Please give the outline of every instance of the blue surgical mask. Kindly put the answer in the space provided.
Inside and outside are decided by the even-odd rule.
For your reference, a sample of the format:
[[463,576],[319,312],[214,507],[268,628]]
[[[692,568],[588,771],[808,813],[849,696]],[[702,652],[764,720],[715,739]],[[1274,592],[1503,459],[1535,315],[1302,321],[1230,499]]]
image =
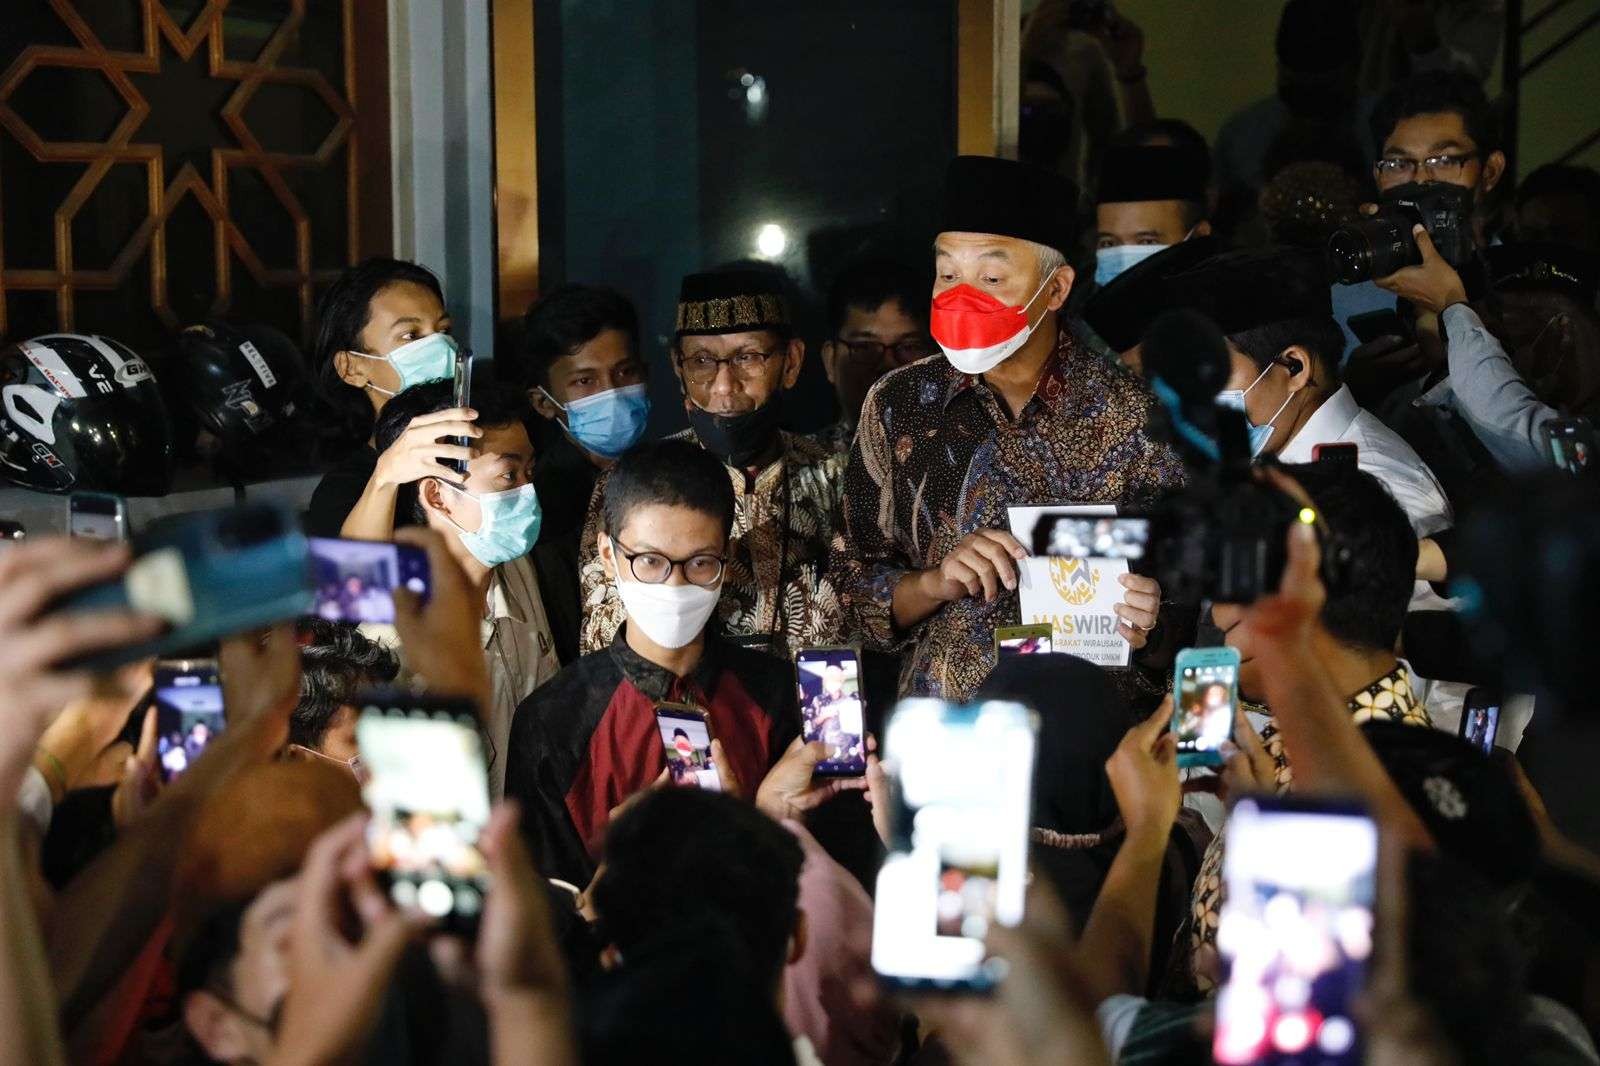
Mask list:
[[542,508],[533,483],[493,493],[473,493],[441,479],[442,484],[463,495],[473,498],[479,505],[481,517],[478,531],[467,531],[445,515],[458,532],[461,542],[478,561],[491,568],[522,557],[530,552],[537,541],[542,521]]
[[[385,356],[377,356],[353,351],[349,354],[363,358],[389,362],[400,380],[399,392],[413,386],[452,378],[461,350],[454,338],[447,333],[433,333],[402,345]],[[367,387],[388,396],[397,395],[368,382]]]
[[546,390],[540,389],[548,399],[567,414],[565,429],[574,442],[589,451],[606,459],[615,459],[634,445],[644,433],[650,409],[646,385],[639,383],[572,400],[564,406]]
[[1252,458],[1259,457],[1273,437],[1273,427],[1276,419],[1286,407],[1293,394],[1286,397],[1283,403],[1265,425],[1257,426],[1250,422],[1246,407],[1246,395],[1271,369],[1270,364],[1245,390],[1225,390],[1218,393],[1214,402],[1219,406],[1238,411],[1245,415]]
[[1158,244],[1146,245],[1121,245],[1097,249],[1094,280],[1098,286],[1104,286],[1128,269],[1170,246]]

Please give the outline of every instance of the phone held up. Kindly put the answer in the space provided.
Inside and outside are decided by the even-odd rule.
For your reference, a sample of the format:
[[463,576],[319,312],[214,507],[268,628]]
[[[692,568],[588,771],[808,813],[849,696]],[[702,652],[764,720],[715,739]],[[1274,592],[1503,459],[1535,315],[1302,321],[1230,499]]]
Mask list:
[[1230,816],[1223,874],[1226,890],[1217,939],[1226,978],[1217,999],[1213,1059],[1224,1066],[1285,1066],[1292,1063],[1343,1066],[1363,1061],[1356,1013],[1373,947],[1378,835],[1374,821],[1358,807],[1329,801],[1250,796],[1237,801]]
[[708,716],[705,711],[687,704],[670,702],[656,704],[655,713],[659,732],[662,740],[669,779],[673,785],[723,791],[723,783],[711,749],[712,735]]
[[1502,709],[1502,701],[1499,691],[1480,685],[1469,690],[1463,700],[1459,730],[1459,736],[1487,755],[1492,753],[1495,746]]
[[799,648],[795,656],[798,698],[802,716],[803,736],[806,743],[821,741],[828,746],[828,754],[814,769],[817,776],[858,777],[866,772],[865,721],[860,658],[855,649],[846,647]]
[[68,531],[70,536],[121,543],[129,538],[129,532],[126,501],[118,495],[94,492],[74,492],[68,496]]
[[307,538],[315,597],[311,613],[324,620],[351,623],[393,623],[395,618],[394,591],[403,587],[426,602],[431,593],[431,573],[426,552],[416,547],[391,543],[330,538]]
[[356,732],[362,761],[370,775],[363,788],[363,798],[372,815],[366,835],[372,863],[395,906],[420,911],[440,922],[445,931],[469,934],[476,928],[488,888],[488,871],[479,843],[490,812],[487,769],[473,704],[465,700],[423,696],[399,690],[363,694]]
[[1220,766],[1224,761],[1221,749],[1223,742],[1232,740],[1238,697],[1238,676],[1240,656],[1236,649],[1225,647],[1185,648],[1177,657],[1174,668],[1174,703],[1171,729],[1177,740],[1177,757],[1179,767]]
[[[453,405],[458,408],[469,408],[471,403],[471,388],[473,368],[471,352],[462,348],[457,355],[454,368],[453,385]],[[447,464],[458,474],[465,477],[467,473],[468,463],[464,460],[454,459]],[[465,447],[470,447],[471,437],[452,437],[452,443]]]
[[171,782],[180,776],[200,755],[211,740],[224,731],[226,724],[223,696],[216,659],[162,659],[155,664],[152,697],[156,713],[157,745],[157,763],[164,781]]
[[1553,419],[1545,424],[1542,431],[1553,462],[1558,469],[1575,476],[1585,473],[1589,469],[1596,445],[1596,437],[1593,427],[1582,418]]
[[986,956],[985,940],[993,923],[1014,927],[1023,918],[1033,773],[1037,739],[1037,716],[1020,704],[996,701],[960,706],[933,699],[903,699],[887,721],[882,757],[894,808],[890,848],[877,877],[871,954],[873,969],[884,983],[894,988],[930,992],[987,993],[1005,977],[1005,960]]

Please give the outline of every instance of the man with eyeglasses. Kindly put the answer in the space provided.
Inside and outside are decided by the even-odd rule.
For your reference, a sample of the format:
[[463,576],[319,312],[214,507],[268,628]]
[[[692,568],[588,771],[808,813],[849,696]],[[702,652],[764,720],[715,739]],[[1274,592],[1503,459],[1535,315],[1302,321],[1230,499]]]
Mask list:
[[603,532],[596,533],[598,562],[624,613],[611,644],[581,658],[528,697],[515,713],[507,756],[506,794],[522,803],[522,826],[546,875],[585,885],[593,875],[601,840],[614,811],[638,791],[669,784],[666,758],[654,711],[661,702],[687,703],[706,712],[714,758],[725,783],[741,782],[749,796],[799,732],[799,716],[791,666],[767,655],[738,646],[723,637],[712,620],[720,597],[727,598],[729,534],[735,519],[735,497],[724,466],[706,450],[687,440],[671,439],[640,445],[623,455],[602,484]]
[[821,346],[822,365],[839,398],[840,419],[814,436],[815,441],[848,458],[862,404],[868,391],[885,373],[938,352],[927,332],[925,281],[917,270],[889,258],[866,258],[849,263],[836,278],[828,294],[831,338]]
[[[786,658],[798,647],[838,643],[844,634],[840,601],[826,570],[829,542],[841,524],[843,472],[848,456],[780,428],[782,395],[797,380],[805,354],[805,343],[794,335],[779,273],[767,270],[731,269],[688,275],[682,282],[671,360],[682,390],[690,428],[676,437],[697,444],[720,460],[736,500],[723,591],[716,613],[725,635],[735,642]],[[598,552],[604,525],[605,474],[593,492],[581,542],[582,652],[608,647],[627,613]]]

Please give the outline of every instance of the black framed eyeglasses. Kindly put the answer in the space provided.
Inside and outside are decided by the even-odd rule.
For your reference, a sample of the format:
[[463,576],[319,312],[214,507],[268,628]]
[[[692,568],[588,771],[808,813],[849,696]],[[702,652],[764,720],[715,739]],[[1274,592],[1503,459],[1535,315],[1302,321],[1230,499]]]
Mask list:
[[897,367],[907,365],[934,353],[936,349],[931,339],[919,337],[899,341],[892,344],[873,340],[848,340],[836,337],[837,343],[843,345],[851,362],[860,365],[882,365],[887,355]]
[[1375,165],[1379,174],[1386,178],[1398,178],[1404,181],[1413,181],[1419,169],[1426,172],[1430,179],[1447,181],[1459,178],[1467,163],[1479,157],[1478,152],[1442,154],[1430,156],[1419,161],[1404,157],[1387,157],[1378,160]]
[[720,581],[725,567],[724,559],[718,555],[707,553],[696,554],[684,559],[675,559],[654,551],[629,551],[613,537],[611,542],[616,553],[626,560],[633,578],[643,584],[665,584],[674,569],[680,569],[688,583],[702,587],[713,587]]
[[695,384],[705,384],[714,380],[725,363],[731,367],[736,377],[745,380],[758,380],[764,373],[767,363],[783,349],[743,349],[729,356],[715,356],[705,351],[678,355],[678,364],[686,380]]

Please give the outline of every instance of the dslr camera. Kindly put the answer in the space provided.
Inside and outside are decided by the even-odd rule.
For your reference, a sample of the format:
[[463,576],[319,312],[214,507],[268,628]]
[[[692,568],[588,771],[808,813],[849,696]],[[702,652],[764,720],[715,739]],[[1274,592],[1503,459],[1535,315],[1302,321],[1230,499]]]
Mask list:
[[1328,239],[1327,253],[1330,275],[1335,282],[1348,285],[1388,275],[1403,268],[1423,262],[1411,228],[1421,222],[1444,260],[1459,269],[1471,257],[1473,245],[1470,224],[1473,191],[1465,187],[1437,181],[1404,183],[1382,194],[1377,215],[1339,227]]

